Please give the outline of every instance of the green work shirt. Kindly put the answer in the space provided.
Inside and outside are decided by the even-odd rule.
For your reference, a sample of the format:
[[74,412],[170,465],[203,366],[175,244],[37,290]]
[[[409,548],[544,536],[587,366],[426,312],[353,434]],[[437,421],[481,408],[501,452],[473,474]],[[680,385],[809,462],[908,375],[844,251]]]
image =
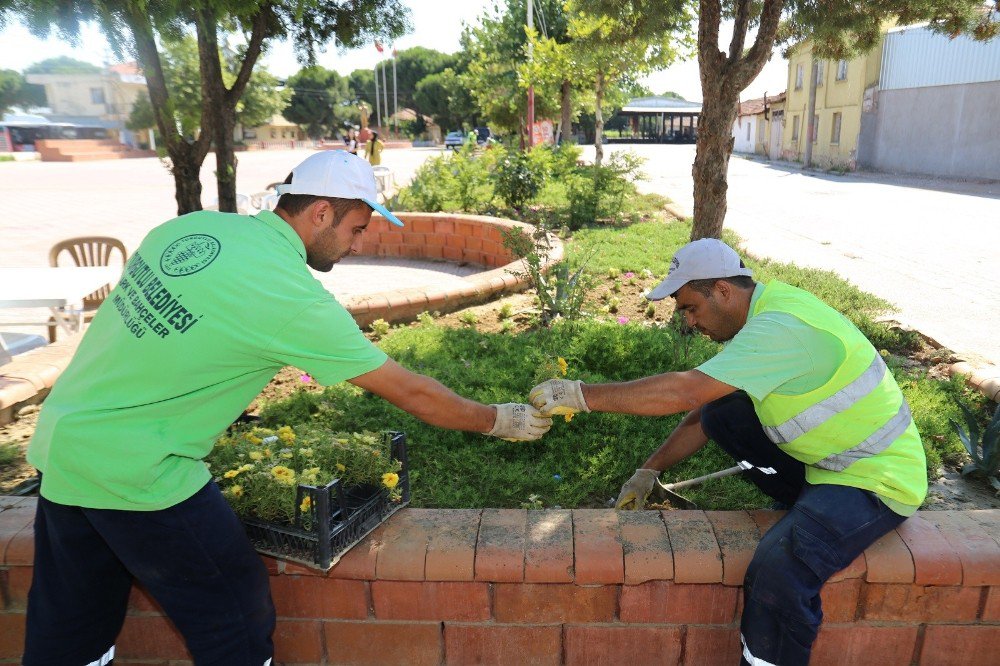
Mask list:
[[[793,315],[780,312],[765,312],[749,318],[743,328],[727,343],[719,354],[697,367],[699,371],[717,380],[742,390],[760,402],[771,393],[781,395],[799,395],[818,389],[829,381],[846,356],[843,346],[833,334],[810,326]],[[880,495],[880,499],[897,514],[908,516],[916,512],[918,507],[904,504]],[[764,291],[765,285],[758,283],[754,290],[748,311],[753,312],[757,300]]]
[[203,460],[217,439],[284,365],[303,369],[326,386],[378,369],[388,357],[365,338],[350,315],[308,270],[304,245],[294,230],[276,214],[266,210],[253,217],[202,211],[176,218],[152,230],[127,264],[120,281],[95,316],[72,361],[44,403],[27,458],[43,475],[41,495],[54,502],[82,507],[133,510],[161,510],[187,499],[211,479]]

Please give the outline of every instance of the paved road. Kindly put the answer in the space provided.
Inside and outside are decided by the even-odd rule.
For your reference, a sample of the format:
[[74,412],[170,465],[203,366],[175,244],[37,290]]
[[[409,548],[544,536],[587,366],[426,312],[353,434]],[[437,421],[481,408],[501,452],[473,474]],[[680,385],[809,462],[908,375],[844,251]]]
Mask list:
[[[797,165],[768,163],[734,156],[730,164],[727,227],[743,237],[745,249],[753,254],[835,271],[860,287],[895,304],[899,309],[894,318],[914,327],[973,362],[1000,364],[1000,182],[947,181],[914,177],[852,174],[845,176],[803,172]],[[668,196],[689,214],[693,207],[691,170],[695,146],[633,146],[634,150],[647,158],[648,181],[643,188]]]
[[[0,163],[0,195],[4,213],[0,219],[0,267],[47,266],[49,249],[56,241],[74,236],[105,235],[121,239],[131,255],[149,230],[176,215],[173,178],[156,158],[74,163],[12,162]],[[347,259],[327,274],[314,273],[332,293],[340,297],[384,290],[399,284],[445,286],[479,270],[475,267],[428,261],[400,259],[373,262],[363,257]],[[293,167],[312,152],[305,150],[247,152],[240,154],[237,175],[238,192],[250,194],[264,190],[267,184],[284,179]],[[419,165],[429,157],[444,151],[433,149],[385,150],[384,163],[392,169],[401,184],[407,182]],[[214,154],[210,154],[202,168],[203,204],[215,201]],[[38,309],[3,310],[2,319],[7,322],[39,321]],[[18,327],[10,330],[44,335],[45,327]]]

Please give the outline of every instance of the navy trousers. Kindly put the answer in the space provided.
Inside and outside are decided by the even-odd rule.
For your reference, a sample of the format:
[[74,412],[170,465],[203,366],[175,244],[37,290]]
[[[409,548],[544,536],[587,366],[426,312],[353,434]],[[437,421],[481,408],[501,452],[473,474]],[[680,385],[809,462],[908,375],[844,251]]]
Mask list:
[[769,496],[792,507],[787,514],[763,536],[748,568],[743,587],[744,608],[741,620],[742,663],[757,666],[806,666],[822,619],[820,590],[829,577],[849,564],[873,542],[902,523],[905,518],[893,512],[872,492],[852,487],[826,484],[814,485],[805,482],[804,465],[782,451],[766,437],[749,397],[738,391],[702,407],[701,422],[704,432],[748,470],[744,475]]
[[75,666],[108,664],[114,657],[114,644],[123,624],[133,578],[141,583],[155,598],[183,636],[196,664],[261,666],[270,663],[275,616],[266,568],[251,546],[242,527],[214,483],[209,483],[192,497],[168,509],[150,512],[90,509],[58,504],[39,497],[35,522],[35,554],[33,580],[28,598],[26,640],[23,662],[26,666],[46,665]]

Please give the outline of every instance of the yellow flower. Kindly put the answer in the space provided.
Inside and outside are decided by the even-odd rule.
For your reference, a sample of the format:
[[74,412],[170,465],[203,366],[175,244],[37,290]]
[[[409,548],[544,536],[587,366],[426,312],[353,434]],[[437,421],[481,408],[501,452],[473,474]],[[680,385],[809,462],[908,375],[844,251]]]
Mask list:
[[263,441],[262,439],[252,434],[247,434],[246,439],[252,444],[256,445],[260,445]]
[[557,362],[559,370],[564,377],[567,373],[568,369],[568,365],[566,361],[563,357],[558,357]]
[[264,456],[262,452],[258,451],[251,451],[247,454],[251,460],[258,461],[262,460]]
[[291,459],[293,456],[292,452],[288,451],[283,451],[280,453],[280,457],[284,459]]
[[234,485],[227,490],[233,496],[237,498],[243,496],[243,490],[242,486],[238,485]]
[[889,356],[889,352],[885,349],[881,349],[880,351],[879,349],[879,354],[884,358],[888,358]]
[[272,456],[272,452],[269,448],[265,448],[262,453],[264,457],[269,458]]
[[239,467],[238,470],[240,472],[251,471],[249,470],[253,469],[253,465],[249,464],[244,464]]
[[573,419],[574,413],[565,413],[564,418],[565,422],[569,422]]
[[397,485],[399,481],[399,476],[395,473],[389,472],[382,475],[382,482],[385,487],[392,489]]
[[312,448],[303,448],[299,450],[300,454],[306,457],[312,457],[314,453]]
[[272,468],[271,473],[279,483],[286,485],[295,485],[296,480],[294,471],[287,467],[279,465]]
[[309,511],[311,504],[311,499],[309,496],[305,496],[302,501],[300,505],[300,511],[304,513]]
[[346,470],[346,466],[338,462],[335,466],[338,471],[341,472],[345,472]]
[[313,483],[317,481],[318,474],[320,471],[320,467],[314,467],[303,470],[301,474],[301,478],[306,481]]
[[282,442],[289,443],[294,442],[296,438],[295,434],[291,427],[287,426],[282,426],[277,432],[278,437]]
[[240,472],[240,470],[238,469],[232,469],[234,470],[229,470],[224,473],[224,478],[229,479],[236,477]]

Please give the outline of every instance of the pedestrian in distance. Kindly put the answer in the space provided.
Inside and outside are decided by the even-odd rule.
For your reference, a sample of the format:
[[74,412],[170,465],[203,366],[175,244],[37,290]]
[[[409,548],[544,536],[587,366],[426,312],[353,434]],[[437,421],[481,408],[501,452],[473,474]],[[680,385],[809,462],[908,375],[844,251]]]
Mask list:
[[358,147],[357,131],[353,127],[348,130],[346,141],[347,148],[347,152],[353,155],[357,155]]
[[588,384],[571,380],[550,380],[535,387],[529,397],[542,413],[592,411],[654,416],[688,412],[679,425],[623,486],[615,506],[642,510],[649,496],[662,488],[658,475],[702,448],[710,437],[744,468],[746,477],[789,511],[763,536],[743,582],[744,606],[741,622],[742,664],[791,666],[806,665],[822,619],[820,589],[832,574],[847,566],[872,543],[916,512],[928,491],[924,450],[906,401],[880,354],[847,318],[806,291],[778,282],[756,283],[734,249],[716,239],[700,239],[681,248],[673,258],[667,278],[646,296],[655,301],[671,295],[688,325],[726,346],[718,355],[689,371],[664,373],[622,383]]
[[326,272],[347,255],[358,252],[374,210],[399,227],[403,223],[376,201],[376,183],[370,164],[341,150],[315,153],[298,165],[278,188],[277,208],[250,216],[202,210],[170,220],[149,233],[125,266],[123,275],[86,332],[73,359],[46,400],[26,458],[42,473],[36,518],[33,580],[28,597],[24,665],[105,664],[112,660],[134,579],[154,597],[181,633],[196,664],[268,665],[272,661],[275,618],[267,571],[202,460],[217,439],[284,365],[296,365],[325,386],[347,381],[386,400],[429,424],[517,441],[538,440],[552,424],[528,404],[483,404],[461,397],[436,380],[405,369],[366,339],[350,315],[307,269]]
[[379,135],[377,131],[371,131],[371,137],[366,146],[366,157],[371,166],[377,166],[381,164],[381,155],[384,148],[384,143],[379,139]]

